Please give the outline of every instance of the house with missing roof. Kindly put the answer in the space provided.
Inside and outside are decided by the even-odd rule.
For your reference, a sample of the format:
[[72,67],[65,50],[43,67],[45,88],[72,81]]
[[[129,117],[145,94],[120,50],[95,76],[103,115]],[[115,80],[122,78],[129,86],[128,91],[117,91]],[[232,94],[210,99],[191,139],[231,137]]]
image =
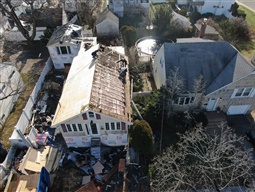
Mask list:
[[64,25],[63,25],[55,30],[47,44],[47,47],[52,61],[55,69],[64,69],[69,70],[70,67],[74,57],[78,55],[79,49],[80,51],[81,42],[84,42],[83,46],[83,51],[87,50],[88,49],[93,45],[95,45],[97,41],[97,37],[87,37],[84,35],[84,31],[82,27],[71,23],[70,22]]
[[119,33],[119,18],[112,13],[109,9],[105,9],[103,12],[98,15],[96,22],[96,31],[97,37],[103,37],[107,36],[114,37],[118,37]]
[[173,103],[174,109],[183,111],[197,106],[199,101],[193,89],[195,79],[202,75],[206,84],[205,89],[205,96],[202,102],[202,106],[208,111],[215,111],[218,107],[229,115],[246,114],[255,108],[255,67],[249,62],[245,58],[237,49],[227,42],[217,42],[201,39],[192,38],[188,39],[183,39],[174,43],[164,43],[155,56],[152,65],[152,71],[157,89],[166,84],[166,81],[170,74],[171,70],[178,68],[180,76],[183,78],[186,88]]
[[85,51],[84,51],[82,42],[81,48],[77,56],[73,60],[70,70],[63,88],[62,94],[57,107],[52,123],[51,128],[57,128],[62,134],[68,147],[90,147],[92,142],[96,140],[97,142],[107,146],[123,146],[128,144],[128,128],[131,124],[130,87],[129,77],[128,73],[120,76],[119,68],[128,68],[127,61],[125,55],[106,47],[99,46],[98,44]]

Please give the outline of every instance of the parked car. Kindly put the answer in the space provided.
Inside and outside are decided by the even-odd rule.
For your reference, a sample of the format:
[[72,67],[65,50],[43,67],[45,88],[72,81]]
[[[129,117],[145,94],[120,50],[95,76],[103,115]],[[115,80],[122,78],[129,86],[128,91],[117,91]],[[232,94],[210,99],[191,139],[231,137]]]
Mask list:
[[255,149],[255,130],[250,131],[246,132],[247,138],[248,140],[253,146]]

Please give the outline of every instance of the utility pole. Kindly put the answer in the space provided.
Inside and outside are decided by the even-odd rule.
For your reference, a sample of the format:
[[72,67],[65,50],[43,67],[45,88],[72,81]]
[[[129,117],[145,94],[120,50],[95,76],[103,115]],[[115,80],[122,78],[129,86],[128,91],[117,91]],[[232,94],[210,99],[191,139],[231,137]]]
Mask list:
[[160,155],[162,152],[162,143],[163,137],[162,139],[163,135],[163,128],[164,114],[164,107],[165,109],[164,100],[166,99],[163,99],[163,106],[162,113],[161,126],[161,130],[160,143]]

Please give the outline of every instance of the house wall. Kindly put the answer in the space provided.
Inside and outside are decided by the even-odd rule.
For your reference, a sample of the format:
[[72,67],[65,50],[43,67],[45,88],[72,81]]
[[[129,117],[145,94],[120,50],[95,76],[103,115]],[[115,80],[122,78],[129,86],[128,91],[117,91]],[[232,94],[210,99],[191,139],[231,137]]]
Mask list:
[[165,85],[166,78],[165,69],[165,63],[164,48],[165,46],[163,45],[158,51],[154,58],[154,60],[152,62],[152,72],[154,79],[155,84],[157,89],[158,89],[163,85]]
[[[65,67],[64,63],[65,64],[71,64],[73,60],[74,57],[77,56],[78,52],[80,48],[80,43],[78,44],[67,43],[63,43],[61,44],[56,44],[49,46],[48,45],[48,50],[54,66],[56,70],[57,69],[64,69]],[[59,46],[70,46],[71,54],[58,54],[57,47],[61,47]]]
[[[23,87],[23,82],[19,72],[18,71],[15,66],[9,66],[9,67],[4,69],[3,71],[1,68],[1,73],[0,92],[0,98],[6,97],[4,96],[7,95],[15,93],[12,91],[18,91],[18,92],[22,91]],[[19,96],[19,94],[14,94],[2,100],[1,98],[0,103],[0,129],[2,128],[6,120],[14,106]],[[10,75],[13,73],[13,74],[11,77]],[[3,65],[5,64],[0,64]]]
[[[255,107],[255,96],[254,98],[255,92],[255,83],[254,85],[255,79],[255,72],[253,72],[253,73],[245,77],[226,86],[210,94],[205,97],[204,106],[206,106],[207,105],[210,98],[214,98],[218,99],[217,106],[214,107],[219,107],[225,112],[227,112],[230,106],[246,105],[250,105],[247,112],[252,111]],[[238,89],[239,88],[252,88],[251,92],[250,92],[249,96],[243,97],[234,97],[234,91]]]
[[110,10],[114,13],[118,15],[119,17],[123,17],[124,15],[124,11],[123,0],[112,0],[111,2],[110,0],[109,6],[109,10]]
[[228,10],[230,9],[231,5],[235,3],[235,0],[215,0],[213,1],[209,0],[205,0],[203,6],[197,6],[197,10],[202,14],[205,13],[210,12],[216,15],[220,15],[224,14],[225,16],[229,18],[232,17],[230,12]]
[[110,20],[107,19],[105,20],[100,23],[96,25],[97,35],[98,36],[118,36],[119,34],[119,23],[115,23]]
[[[21,31],[20,33],[16,27],[10,31],[6,31],[4,32],[4,36],[7,41],[16,41],[14,42],[18,41],[18,42],[22,41],[26,41],[25,37],[21,34]],[[44,35],[44,31],[46,30],[46,27],[37,27],[36,30],[36,35],[34,39],[35,40],[40,40],[40,36]],[[32,30],[31,31],[30,29],[29,34],[32,35]]]
[[[102,144],[109,146],[122,146],[128,144],[128,138],[127,140],[129,122],[125,122],[115,118],[91,111],[89,111],[94,113],[94,118],[90,116],[88,111],[73,118],[66,121],[62,124],[57,127],[62,134],[65,140],[68,147],[91,147],[91,141],[92,137],[101,138]],[[79,123],[83,129],[79,131],[73,131],[75,130],[69,131],[68,128],[68,124],[76,124],[77,128]],[[92,129],[92,124],[97,124],[97,135]],[[109,123],[109,130],[107,130],[105,123]],[[115,129],[111,128],[111,123],[114,123]],[[120,126],[120,129],[117,129],[117,122]]]

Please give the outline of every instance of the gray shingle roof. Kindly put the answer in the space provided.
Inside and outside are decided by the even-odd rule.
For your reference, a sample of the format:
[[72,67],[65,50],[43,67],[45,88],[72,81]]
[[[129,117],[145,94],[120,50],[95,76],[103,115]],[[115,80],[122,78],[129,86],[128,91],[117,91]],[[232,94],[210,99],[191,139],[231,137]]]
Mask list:
[[255,70],[255,69],[235,48],[226,42],[195,42],[191,43],[166,43],[164,44],[166,72],[166,76],[169,77],[170,71],[175,69],[176,67],[179,68],[179,73],[184,79],[186,87],[186,90],[192,92],[194,80],[201,74],[202,74],[206,82],[206,94],[210,93],[240,78],[250,73]]
[[105,9],[104,11],[99,14],[97,18],[96,23],[97,24],[101,23],[103,20],[108,19],[116,23],[119,23],[119,18],[112,13],[109,9]]
[[81,28],[80,26],[68,23],[66,24],[61,26],[56,29],[53,33],[47,45],[48,46],[52,45],[61,41],[64,42],[70,42],[72,38],[70,33],[73,29],[77,33],[80,38],[81,36]]

